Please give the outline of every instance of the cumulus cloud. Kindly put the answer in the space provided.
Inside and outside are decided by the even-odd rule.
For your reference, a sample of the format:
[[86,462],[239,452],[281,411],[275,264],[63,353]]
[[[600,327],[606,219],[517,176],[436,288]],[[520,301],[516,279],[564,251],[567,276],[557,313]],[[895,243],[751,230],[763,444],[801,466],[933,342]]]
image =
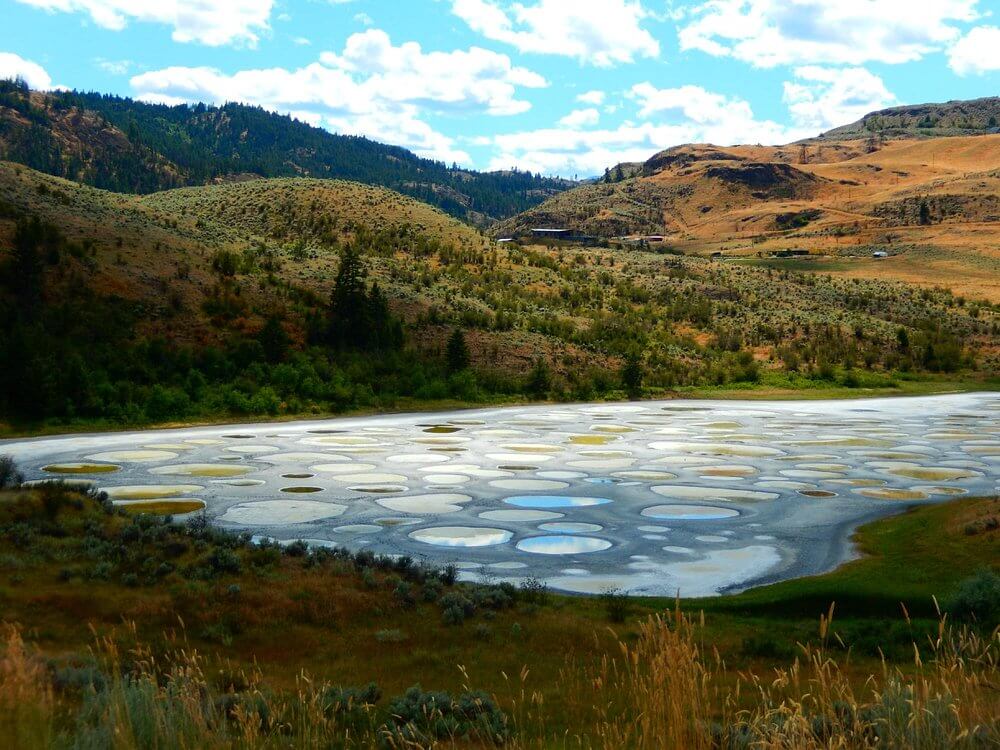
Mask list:
[[494,115],[511,115],[527,110],[531,103],[517,98],[517,88],[536,88],[548,85],[544,78],[524,68],[513,66],[507,56],[474,47],[464,50],[425,53],[416,42],[394,46],[386,33],[380,30],[371,30],[349,36],[342,53],[324,52],[318,61],[298,69],[271,68],[245,70],[230,74],[208,67],[170,67],[132,77],[131,86],[142,99],[167,103],[203,101],[217,103],[236,101],[257,104],[272,110],[295,114],[298,119],[345,133],[359,134],[407,147],[426,157],[469,163],[469,155],[455,147],[451,138],[437,132],[420,117],[435,113],[483,112]]
[[173,27],[173,40],[180,42],[195,42],[211,46],[231,44],[256,45],[260,34],[267,31],[275,0],[16,0],[18,2],[51,12],[86,13],[95,24],[105,29],[122,30],[131,21],[162,23]]
[[796,81],[784,83],[784,100],[796,125],[800,127],[820,131],[854,122],[870,112],[888,107],[897,103],[896,97],[888,90],[882,79],[863,68],[851,68],[835,69],[816,66],[806,66],[795,69]]
[[916,60],[953,42],[961,34],[953,22],[971,21],[978,17],[976,0],[939,0],[917,4],[910,0],[737,0],[709,0],[692,8],[677,12],[681,50],[697,49],[715,56],[730,56],[759,67],[771,67],[788,64],[857,64],[866,62],[901,63]]
[[7,79],[22,78],[32,89],[41,90],[49,90],[53,88],[51,77],[41,65],[21,57],[15,53],[5,52],[0,52],[0,79]]
[[506,168],[513,166],[547,174],[574,175],[598,175],[606,168],[619,162],[644,161],[660,150],[683,143],[710,142],[725,145],[741,143],[785,143],[814,133],[767,120],[757,120],[748,102],[693,86],[659,89],[649,83],[639,83],[630,89],[628,96],[636,105],[641,122],[627,121],[618,127],[601,129],[551,128],[500,135],[493,138],[492,144],[498,152],[490,164],[490,168]]
[[659,43],[641,24],[650,14],[638,0],[539,0],[533,4],[500,2],[496,0],[452,0],[452,11],[475,31],[490,39],[512,45],[522,52],[563,55],[601,67],[631,62],[638,57],[657,57],[660,51]]
[[960,75],[976,74],[981,75],[988,72],[1000,70],[1000,28],[993,26],[982,26],[973,29],[953,45],[949,51],[949,64],[952,70]]
[[655,118],[658,122],[675,123],[688,129],[695,137],[690,139],[724,145],[743,143],[765,143],[770,144],[786,142],[800,136],[798,131],[769,120],[757,120],[750,104],[745,100],[709,91],[700,86],[688,85],[673,88],[659,89],[647,82],[633,86],[628,95],[639,104],[639,116],[647,119]]
[[573,111],[559,120],[559,124],[573,129],[596,125],[600,118],[600,114],[596,108],[585,108]]
[[598,90],[593,90],[582,93],[576,96],[576,101],[595,106],[602,105],[606,98],[605,92]]

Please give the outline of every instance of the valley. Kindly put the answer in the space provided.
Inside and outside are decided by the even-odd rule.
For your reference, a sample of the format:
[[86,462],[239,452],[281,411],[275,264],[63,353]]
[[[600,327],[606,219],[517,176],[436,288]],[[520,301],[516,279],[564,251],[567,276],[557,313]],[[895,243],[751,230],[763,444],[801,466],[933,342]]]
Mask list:
[[1000,99],[891,108],[805,141],[782,146],[681,144],[587,180],[459,169],[363,138],[336,135],[257,107],[150,103],[71,91],[36,92],[21,81],[0,83],[0,735],[18,748],[165,747],[511,748],[988,747],[997,744],[1000,523],[997,494],[1000,453]]

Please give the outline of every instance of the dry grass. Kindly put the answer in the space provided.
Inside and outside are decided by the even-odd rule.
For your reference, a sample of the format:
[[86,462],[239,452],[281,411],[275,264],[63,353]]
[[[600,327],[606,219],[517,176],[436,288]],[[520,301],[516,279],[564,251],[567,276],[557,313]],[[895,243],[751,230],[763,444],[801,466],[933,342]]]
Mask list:
[[[762,672],[732,670],[704,639],[704,623],[685,616],[679,609],[650,617],[641,623],[637,639],[618,644],[618,652],[591,666],[569,661],[559,677],[568,697],[561,716],[554,718],[540,694],[530,691],[531,673],[527,667],[507,685],[511,698],[497,701],[507,712],[500,734],[471,730],[434,736],[428,728],[443,715],[430,715],[407,725],[369,704],[332,711],[328,686],[300,673],[293,689],[276,695],[267,689],[259,671],[212,674],[203,656],[181,643],[168,655],[156,655],[140,645],[125,651],[114,640],[99,640],[92,653],[110,679],[100,688],[86,687],[77,698],[56,700],[48,668],[42,659],[26,648],[17,629],[9,629],[0,668],[0,729],[12,748],[76,747],[151,748],[391,747],[395,748],[508,746],[517,749],[564,747],[636,750],[734,748],[802,749],[937,748],[986,748],[1000,743],[1000,630],[986,636],[941,622],[926,660],[915,643],[913,663],[900,667],[887,665],[860,681],[851,672],[850,655],[836,657],[826,650],[834,608],[820,620],[820,646],[802,646],[793,663]],[[548,728],[552,719],[571,728],[554,734]]]
[[987,636],[940,621],[938,636],[930,645],[930,659],[923,659],[915,643],[913,664],[897,667],[883,662],[882,669],[860,680],[852,672],[849,655],[832,656],[826,648],[834,609],[820,619],[821,646],[798,646],[800,653],[793,663],[764,672],[730,670],[718,652],[703,640],[704,623],[686,617],[678,608],[672,613],[651,617],[642,624],[636,641],[620,643],[618,657],[604,659],[595,670],[572,667],[563,674],[565,689],[574,693],[572,715],[577,731],[561,737],[538,735],[545,709],[536,700],[529,711],[513,706],[518,730],[516,747],[634,748],[638,750],[731,748],[924,748],[993,747],[1000,741],[1000,667],[1000,629]]

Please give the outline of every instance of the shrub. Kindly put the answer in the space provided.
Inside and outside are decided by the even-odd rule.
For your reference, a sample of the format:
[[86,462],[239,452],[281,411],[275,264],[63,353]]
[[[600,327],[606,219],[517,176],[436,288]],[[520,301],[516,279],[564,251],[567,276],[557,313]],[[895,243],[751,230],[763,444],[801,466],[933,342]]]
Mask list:
[[945,604],[946,611],[955,618],[968,621],[977,621],[987,626],[993,626],[1000,618],[1000,575],[990,569],[983,569],[973,576],[962,581],[953,595]]
[[491,744],[501,743],[510,737],[507,717],[490,696],[480,691],[462,693],[457,699],[445,692],[425,692],[418,685],[391,701],[389,709],[394,726],[388,728],[391,733],[400,739],[400,744],[426,745],[433,744],[435,740],[468,740]]
[[453,605],[443,609],[442,614],[442,620],[446,625],[453,626],[461,625],[465,621],[466,617],[464,610],[461,607]]
[[521,583],[520,590],[520,598],[528,604],[539,605],[547,603],[548,599],[548,589],[546,584],[542,581],[534,577],[528,577]]
[[375,637],[376,641],[380,643],[399,643],[405,641],[407,638],[406,634],[402,631],[398,629],[383,629],[376,632]]
[[612,588],[606,590],[601,593],[600,598],[602,605],[609,620],[615,623],[622,623],[626,620],[631,608],[631,603],[626,593],[620,589],[616,588]]
[[23,475],[18,471],[13,458],[8,455],[0,455],[0,489],[17,488],[23,481]]

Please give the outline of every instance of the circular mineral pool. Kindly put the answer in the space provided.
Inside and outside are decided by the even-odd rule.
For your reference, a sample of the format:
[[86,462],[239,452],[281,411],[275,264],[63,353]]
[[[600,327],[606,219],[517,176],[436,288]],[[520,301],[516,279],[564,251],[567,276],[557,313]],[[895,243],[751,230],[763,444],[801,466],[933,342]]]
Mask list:
[[377,500],[378,504],[395,512],[419,514],[443,514],[454,513],[462,510],[461,505],[468,502],[472,499],[469,495],[459,494],[437,493]]
[[606,540],[594,537],[553,534],[526,538],[517,543],[516,548],[522,551],[536,554],[563,555],[582,554],[602,551],[610,548],[613,544]]
[[230,507],[219,520],[244,525],[282,525],[311,522],[339,516],[346,510],[346,506],[338,504],[303,500],[272,500],[240,504]]
[[526,495],[508,497],[503,501],[507,504],[522,508],[546,509],[561,508],[587,507],[607,504],[613,502],[609,499],[604,498],[545,495]]
[[717,520],[736,517],[740,515],[738,510],[713,506],[691,505],[677,505],[660,505],[649,507],[642,511],[642,515],[646,517],[668,520]]
[[498,528],[453,526],[455,527],[433,527],[416,530],[409,534],[410,538],[423,543],[436,546],[453,547],[476,547],[500,545],[509,541],[514,536],[512,532]]
[[45,466],[42,470],[49,473],[66,474],[84,474],[111,473],[119,471],[121,467],[115,464],[79,463],[64,463],[60,464],[52,464]]

